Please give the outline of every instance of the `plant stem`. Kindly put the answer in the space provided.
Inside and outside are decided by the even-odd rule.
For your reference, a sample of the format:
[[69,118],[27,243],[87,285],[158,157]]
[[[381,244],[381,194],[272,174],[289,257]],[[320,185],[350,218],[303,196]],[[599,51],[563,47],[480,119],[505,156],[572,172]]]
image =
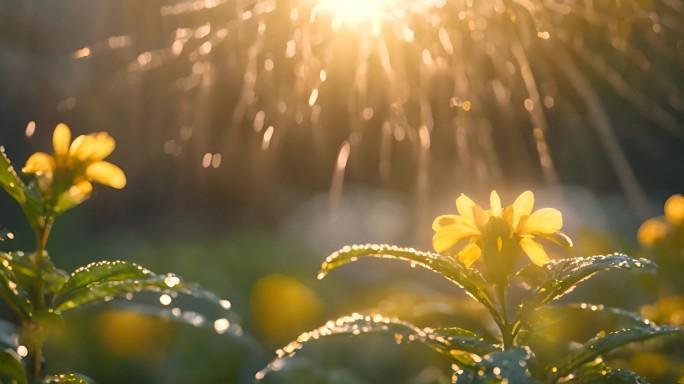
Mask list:
[[504,283],[497,284],[497,291],[499,299],[501,305],[501,309],[503,321],[503,325],[500,327],[502,335],[503,343],[504,350],[510,350],[513,346],[513,336],[511,330],[511,325],[508,320],[508,312],[507,305],[506,288],[507,282],[502,282]]
[[[39,314],[46,312],[46,306],[44,290],[45,282],[43,275],[43,265],[47,255],[45,250],[55,217],[50,216],[46,216],[44,225],[36,232],[37,246],[36,252],[32,261],[36,272],[36,279],[34,297],[34,301],[36,304],[35,312]],[[26,329],[30,349],[29,352],[31,356],[30,361],[31,362],[30,371],[31,375],[36,378],[42,378],[42,372],[41,368],[43,340],[41,325],[32,321]]]

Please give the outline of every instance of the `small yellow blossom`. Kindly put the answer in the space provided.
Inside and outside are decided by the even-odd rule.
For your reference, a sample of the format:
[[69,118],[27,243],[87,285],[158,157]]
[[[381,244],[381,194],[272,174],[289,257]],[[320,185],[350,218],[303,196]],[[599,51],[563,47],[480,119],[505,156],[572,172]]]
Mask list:
[[66,189],[66,197],[71,201],[77,204],[89,197],[92,190],[92,181],[118,189],[123,188],[126,184],[126,178],[124,172],[117,166],[104,160],[115,149],[115,142],[113,138],[104,132],[78,136],[75,140],[71,141],[71,132],[67,124],[59,123],[53,133],[53,155],[41,152],[34,153],[27,161],[23,169],[23,173],[36,174],[39,186],[44,193],[50,191],[58,176]]
[[665,219],[673,225],[678,226],[684,226],[684,197],[680,194],[675,194],[668,198],[664,206]]
[[667,239],[671,239],[681,235],[681,231],[684,230],[684,196],[680,194],[676,194],[669,197],[664,204],[664,216],[651,218],[642,223],[637,232],[637,240],[642,246],[651,247],[662,243]]
[[668,232],[668,228],[666,223],[661,220],[656,218],[652,218],[647,220],[642,224],[638,230],[637,235],[637,239],[639,243],[645,246],[652,246],[661,242],[667,237]]
[[490,209],[486,211],[465,195],[458,197],[456,201],[457,215],[443,215],[436,218],[433,223],[434,234],[433,239],[433,247],[437,252],[442,253],[450,250],[463,240],[469,242],[456,254],[459,260],[469,267],[481,256],[485,247],[492,243],[496,251],[500,252],[510,244],[518,245],[536,265],[541,265],[550,259],[542,245],[536,241],[536,237],[543,237],[567,246],[572,246],[570,239],[560,232],[562,225],[562,215],[558,210],[551,208],[543,208],[533,212],[534,198],[532,191],[525,191],[515,200],[513,204],[502,209],[501,201],[496,191],[492,191],[490,197]]

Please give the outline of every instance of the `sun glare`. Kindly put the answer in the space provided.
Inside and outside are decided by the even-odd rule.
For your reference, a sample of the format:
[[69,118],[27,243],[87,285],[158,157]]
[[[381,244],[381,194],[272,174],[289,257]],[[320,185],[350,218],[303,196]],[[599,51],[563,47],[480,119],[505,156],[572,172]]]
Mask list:
[[393,17],[392,15],[399,9],[396,0],[318,0],[312,10],[311,16],[313,20],[320,14],[326,15],[332,18],[333,29],[337,30],[344,26],[357,26],[368,23],[374,27],[381,25],[381,23]]
[[313,0],[314,2],[311,11],[311,17],[312,21],[321,15],[331,18],[331,23],[334,30],[338,30],[344,26],[351,27],[370,26],[373,32],[377,33],[384,22],[400,20],[406,19],[408,15],[413,14],[422,13],[431,8],[441,8],[445,2],[444,0]]

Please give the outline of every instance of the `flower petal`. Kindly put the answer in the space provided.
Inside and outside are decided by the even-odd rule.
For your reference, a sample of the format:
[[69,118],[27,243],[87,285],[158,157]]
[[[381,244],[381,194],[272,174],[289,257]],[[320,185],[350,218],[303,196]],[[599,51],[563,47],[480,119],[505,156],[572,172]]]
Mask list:
[[23,173],[31,174],[39,172],[51,172],[55,170],[56,165],[54,157],[46,153],[41,152],[37,152],[30,156],[22,170]]
[[561,212],[553,208],[543,208],[532,213],[523,224],[522,228],[517,231],[522,234],[551,234],[559,231],[562,227],[562,216]]
[[125,188],[126,182],[126,178],[124,173],[120,168],[113,164],[105,161],[96,161],[87,166],[85,173],[88,179],[117,189]]
[[92,192],[93,188],[92,184],[89,182],[84,180],[77,183],[71,187],[68,191],[68,197],[71,202],[75,205],[79,204],[89,197]]
[[467,196],[463,194],[456,199],[456,205],[458,213],[462,216],[465,217],[473,218],[473,207],[477,205],[474,201]]
[[668,198],[665,204],[664,209],[666,219],[673,225],[680,225],[684,224],[684,198],[681,194],[677,194]]
[[567,248],[571,248],[573,247],[573,243],[570,237],[559,231],[551,234],[541,234],[540,236],[553,242],[559,245]]
[[91,135],[80,135],[71,143],[68,155],[69,159],[74,158],[80,161],[86,161],[92,151],[92,139]]
[[458,254],[458,259],[463,263],[469,268],[481,255],[481,248],[477,244],[471,243],[462,249]]
[[472,208],[473,216],[473,220],[477,228],[481,231],[487,223],[491,214],[490,210],[486,211],[476,204]]
[[522,238],[520,241],[520,245],[524,251],[533,262],[535,264],[539,266],[542,266],[542,264],[550,259],[541,244],[530,238]]
[[491,194],[490,195],[490,205],[493,217],[494,216],[500,217],[502,211],[500,198],[498,194],[495,190],[492,190]]
[[441,253],[445,252],[451,248],[457,243],[462,240],[474,235],[466,231],[460,230],[453,230],[449,229],[447,230],[440,231],[434,234],[432,242],[434,248],[436,252]]
[[69,156],[83,162],[94,161],[100,161],[107,157],[115,149],[115,140],[105,132],[101,132],[96,134],[82,135],[76,138],[72,144],[69,151]]
[[513,224],[515,228],[518,225],[519,221],[522,216],[528,216],[531,214],[534,203],[534,197],[533,193],[529,189],[520,194],[513,203],[512,206],[514,210],[514,217]]
[[509,207],[504,208],[501,216],[504,220],[508,224],[509,228],[515,228],[513,225],[515,219],[515,215],[514,208],[511,206],[507,206]]
[[115,141],[110,135],[105,132],[100,132],[95,135],[94,145],[95,147],[90,158],[91,161],[97,161],[102,160],[108,156],[112,153],[116,145]]
[[68,126],[63,123],[59,123],[56,127],[53,133],[53,145],[55,157],[60,158],[64,158],[68,155],[69,149],[71,142],[71,132]]
[[474,234],[478,234],[479,232],[476,227],[474,222],[469,218],[457,215],[441,215],[436,218],[433,222],[432,226],[433,230],[437,232],[445,230],[458,230],[469,231]]

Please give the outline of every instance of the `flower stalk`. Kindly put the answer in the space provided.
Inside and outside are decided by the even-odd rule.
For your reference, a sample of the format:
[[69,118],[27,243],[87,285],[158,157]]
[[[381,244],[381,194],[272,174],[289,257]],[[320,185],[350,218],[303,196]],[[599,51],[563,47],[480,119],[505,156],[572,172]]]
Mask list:
[[500,327],[501,333],[502,334],[503,348],[505,350],[510,350],[514,345],[514,336],[512,332],[512,325],[509,321],[508,315],[507,300],[507,290],[505,284],[497,284],[497,292],[501,307],[501,315],[503,322]]
[[[54,221],[54,216],[48,216],[44,218],[44,225],[39,228],[36,233],[37,247],[31,261],[35,269],[36,277],[33,299],[36,306],[35,310],[38,315],[46,312],[45,281],[43,274],[44,265],[47,258],[46,248],[49,237]],[[36,378],[42,378],[42,351],[44,340],[42,327],[39,323],[32,321],[27,328],[27,337],[29,346],[28,350],[30,358],[30,364],[29,369],[30,375]]]

